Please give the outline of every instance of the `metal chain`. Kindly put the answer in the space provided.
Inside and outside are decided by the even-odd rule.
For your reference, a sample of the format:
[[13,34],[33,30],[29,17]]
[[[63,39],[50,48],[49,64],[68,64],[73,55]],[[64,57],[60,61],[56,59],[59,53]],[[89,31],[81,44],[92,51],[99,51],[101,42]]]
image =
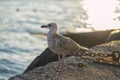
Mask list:
[[107,54],[109,53],[99,53],[85,52],[81,52],[80,55],[82,58],[88,58],[93,60],[93,62],[100,63],[108,64],[115,65],[119,65],[120,67],[120,52],[118,51],[114,51],[110,54],[111,53]]

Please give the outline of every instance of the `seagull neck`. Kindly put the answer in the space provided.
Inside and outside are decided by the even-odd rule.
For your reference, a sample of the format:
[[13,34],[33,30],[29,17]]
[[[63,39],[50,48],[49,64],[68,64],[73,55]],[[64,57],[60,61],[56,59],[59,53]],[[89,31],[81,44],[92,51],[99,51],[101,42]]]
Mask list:
[[51,35],[57,34],[57,29],[50,29],[49,33],[48,31],[48,36],[53,36]]

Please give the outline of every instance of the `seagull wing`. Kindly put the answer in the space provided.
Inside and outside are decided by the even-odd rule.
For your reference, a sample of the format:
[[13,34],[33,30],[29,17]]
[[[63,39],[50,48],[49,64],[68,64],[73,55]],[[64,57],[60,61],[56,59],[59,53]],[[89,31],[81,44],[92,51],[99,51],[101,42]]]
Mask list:
[[76,53],[75,52],[80,49],[80,45],[74,41],[70,38],[60,35],[59,36],[59,41],[58,42],[59,46],[65,50],[67,50],[71,53],[70,54]]

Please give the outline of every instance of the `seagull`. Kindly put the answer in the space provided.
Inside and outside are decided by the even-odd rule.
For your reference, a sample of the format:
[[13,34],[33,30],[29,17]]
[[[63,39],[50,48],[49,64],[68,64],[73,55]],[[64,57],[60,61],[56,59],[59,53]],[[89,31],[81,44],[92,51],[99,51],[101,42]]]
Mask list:
[[62,55],[62,62],[64,63],[65,56],[69,55],[73,55],[77,53],[80,53],[80,51],[88,51],[88,49],[81,46],[73,40],[71,38],[67,37],[64,36],[59,33],[58,32],[57,28],[58,28],[56,23],[50,23],[47,25],[42,25],[41,28],[48,28],[49,30],[47,36],[47,41],[49,49],[54,53],[58,55],[58,62],[61,58]]

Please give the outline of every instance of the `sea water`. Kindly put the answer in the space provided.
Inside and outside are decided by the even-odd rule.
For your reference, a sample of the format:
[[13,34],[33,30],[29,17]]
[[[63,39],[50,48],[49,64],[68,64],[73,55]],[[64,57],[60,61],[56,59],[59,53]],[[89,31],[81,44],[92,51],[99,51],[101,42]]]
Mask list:
[[7,79],[11,77],[12,76],[22,73],[25,69],[32,61],[35,57],[41,54],[47,46],[47,44],[46,37],[40,36],[39,38],[35,36],[33,36],[33,34],[38,33],[41,35],[45,33],[47,33],[48,30],[40,28],[41,25],[50,23],[51,22],[56,22],[59,26],[60,33],[61,32],[65,32],[71,30],[72,30],[76,27],[82,27],[86,26],[84,19],[87,19],[87,16],[82,6],[81,0],[0,0],[0,79]]

